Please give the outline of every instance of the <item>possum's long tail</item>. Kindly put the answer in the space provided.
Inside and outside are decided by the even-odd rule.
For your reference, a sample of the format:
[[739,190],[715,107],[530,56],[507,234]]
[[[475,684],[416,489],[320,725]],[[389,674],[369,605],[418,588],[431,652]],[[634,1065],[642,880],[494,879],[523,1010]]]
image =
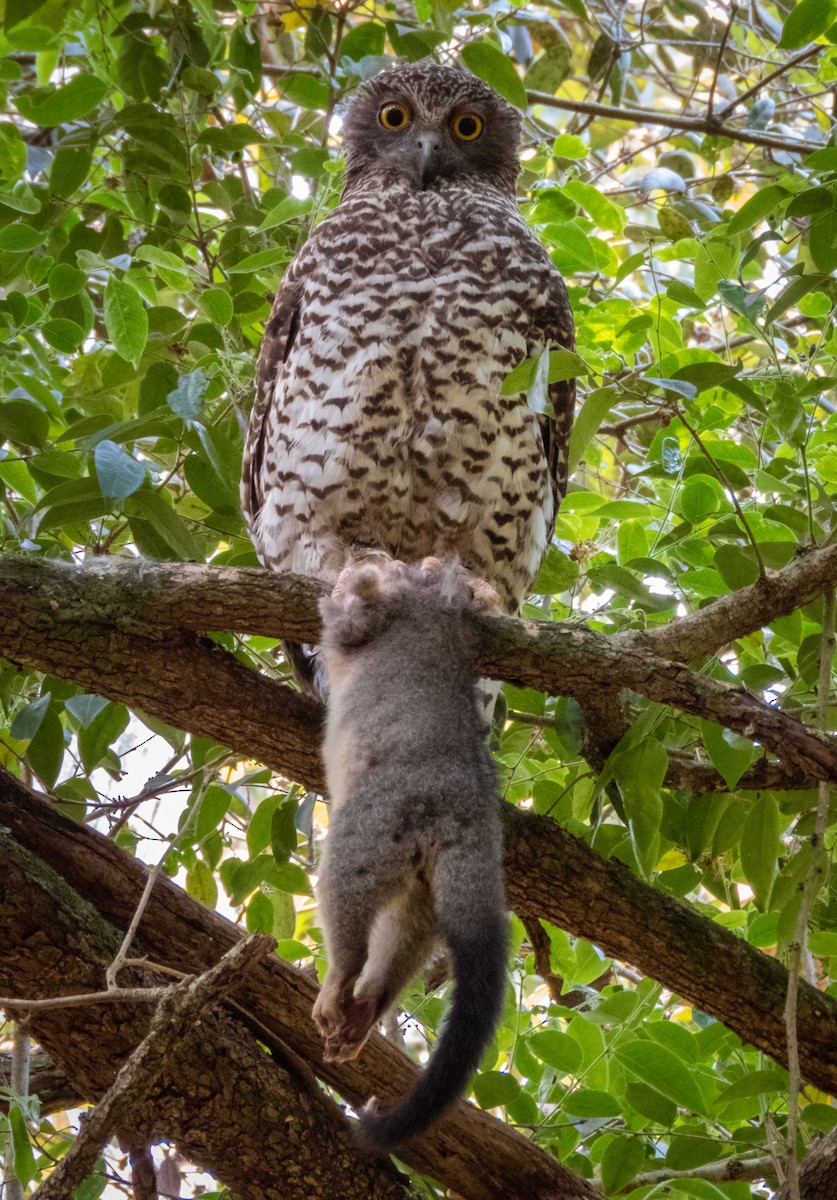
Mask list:
[[491,1040],[501,1013],[505,989],[508,930],[507,916],[497,906],[477,912],[471,911],[460,920],[445,919],[446,913],[441,914],[453,962],[455,988],[451,1007],[442,1033],[426,1069],[401,1107],[387,1115],[365,1110],[360,1119],[359,1141],[370,1149],[391,1151],[428,1127],[460,1096]]

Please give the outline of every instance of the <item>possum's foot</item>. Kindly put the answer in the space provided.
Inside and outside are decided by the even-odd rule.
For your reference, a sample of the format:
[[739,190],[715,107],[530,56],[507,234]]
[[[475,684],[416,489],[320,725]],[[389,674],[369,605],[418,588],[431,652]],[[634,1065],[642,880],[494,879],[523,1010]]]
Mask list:
[[312,1014],[313,1019],[324,1041],[323,1059],[328,1062],[342,1062],[356,1057],[369,1035],[377,1017],[377,1006],[374,996],[355,997],[344,988],[330,987],[326,981],[317,999]]

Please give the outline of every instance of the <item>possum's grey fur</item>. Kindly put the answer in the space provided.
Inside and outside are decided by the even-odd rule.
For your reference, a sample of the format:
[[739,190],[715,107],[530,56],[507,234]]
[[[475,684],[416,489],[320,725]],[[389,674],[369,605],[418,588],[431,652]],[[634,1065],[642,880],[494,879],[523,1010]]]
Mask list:
[[377,1113],[374,1101],[361,1116],[361,1139],[372,1147],[389,1151],[426,1128],[460,1095],[492,1036],[500,1014],[505,987],[508,926],[503,880],[500,803],[474,671],[474,645],[467,613],[488,607],[489,587],[471,579],[458,564],[429,560],[411,567],[380,558],[351,566],[342,573],[332,596],[320,602],[324,628],[321,645],[329,692],[324,758],[331,805],[330,827],[319,879],[318,896],[330,967],[312,1015],[325,1039],[324,1058],[338,1062],[355,1056],[378,1021],[442,941],[451,955],[456,987],[446,1023],[428,1066],[402,1106],[390,1114]]

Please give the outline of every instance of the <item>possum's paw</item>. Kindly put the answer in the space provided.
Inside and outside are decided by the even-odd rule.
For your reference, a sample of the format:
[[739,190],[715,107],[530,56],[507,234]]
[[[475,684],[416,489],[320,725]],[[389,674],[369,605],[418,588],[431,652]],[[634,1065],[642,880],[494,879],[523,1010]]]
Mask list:
[[375,1024],[377,1013],[374,997],[358,998],[352,997],[345,1007],[342,1015],[342,1019],[329,1033],[325,1039],[323,1057],[325,1062],[344,1062],[355,1058],[360,1052]]
[[317,998],[312,1013],[312,1017],[324,1042],[324,1061],[342,1062],[356,1057],[369,1035],[377,1017],[377,1003],[373,995],[355,997],[348,986],[331,985],[327,979]]

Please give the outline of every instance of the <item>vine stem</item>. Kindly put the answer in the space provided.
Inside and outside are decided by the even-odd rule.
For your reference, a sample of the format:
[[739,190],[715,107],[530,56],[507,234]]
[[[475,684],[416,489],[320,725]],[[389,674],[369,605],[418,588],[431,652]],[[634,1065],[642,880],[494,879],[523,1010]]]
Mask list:
[[[810,845],[810,860],[801,893],[800,903],[788,956],[788,984],[784,1014],[787,1042],[789,1081],[788,1118],[786,1136],[786,1183],[789,1200],[800,1200],[799,1172],[796,1146],[799,1116],[799,1093],[801,1085],[797,1023],[797,1004],[800,971],[807,951],[807,934],[810,915],[825,870],[824,837],[827,826],[830,786],[824,781],[820,781],[815,826]],[[822,730],[827,729],[832,667],[835,645],[835,593],[832,588],[823,597],[823,619],[818,678],[817,725]]]

